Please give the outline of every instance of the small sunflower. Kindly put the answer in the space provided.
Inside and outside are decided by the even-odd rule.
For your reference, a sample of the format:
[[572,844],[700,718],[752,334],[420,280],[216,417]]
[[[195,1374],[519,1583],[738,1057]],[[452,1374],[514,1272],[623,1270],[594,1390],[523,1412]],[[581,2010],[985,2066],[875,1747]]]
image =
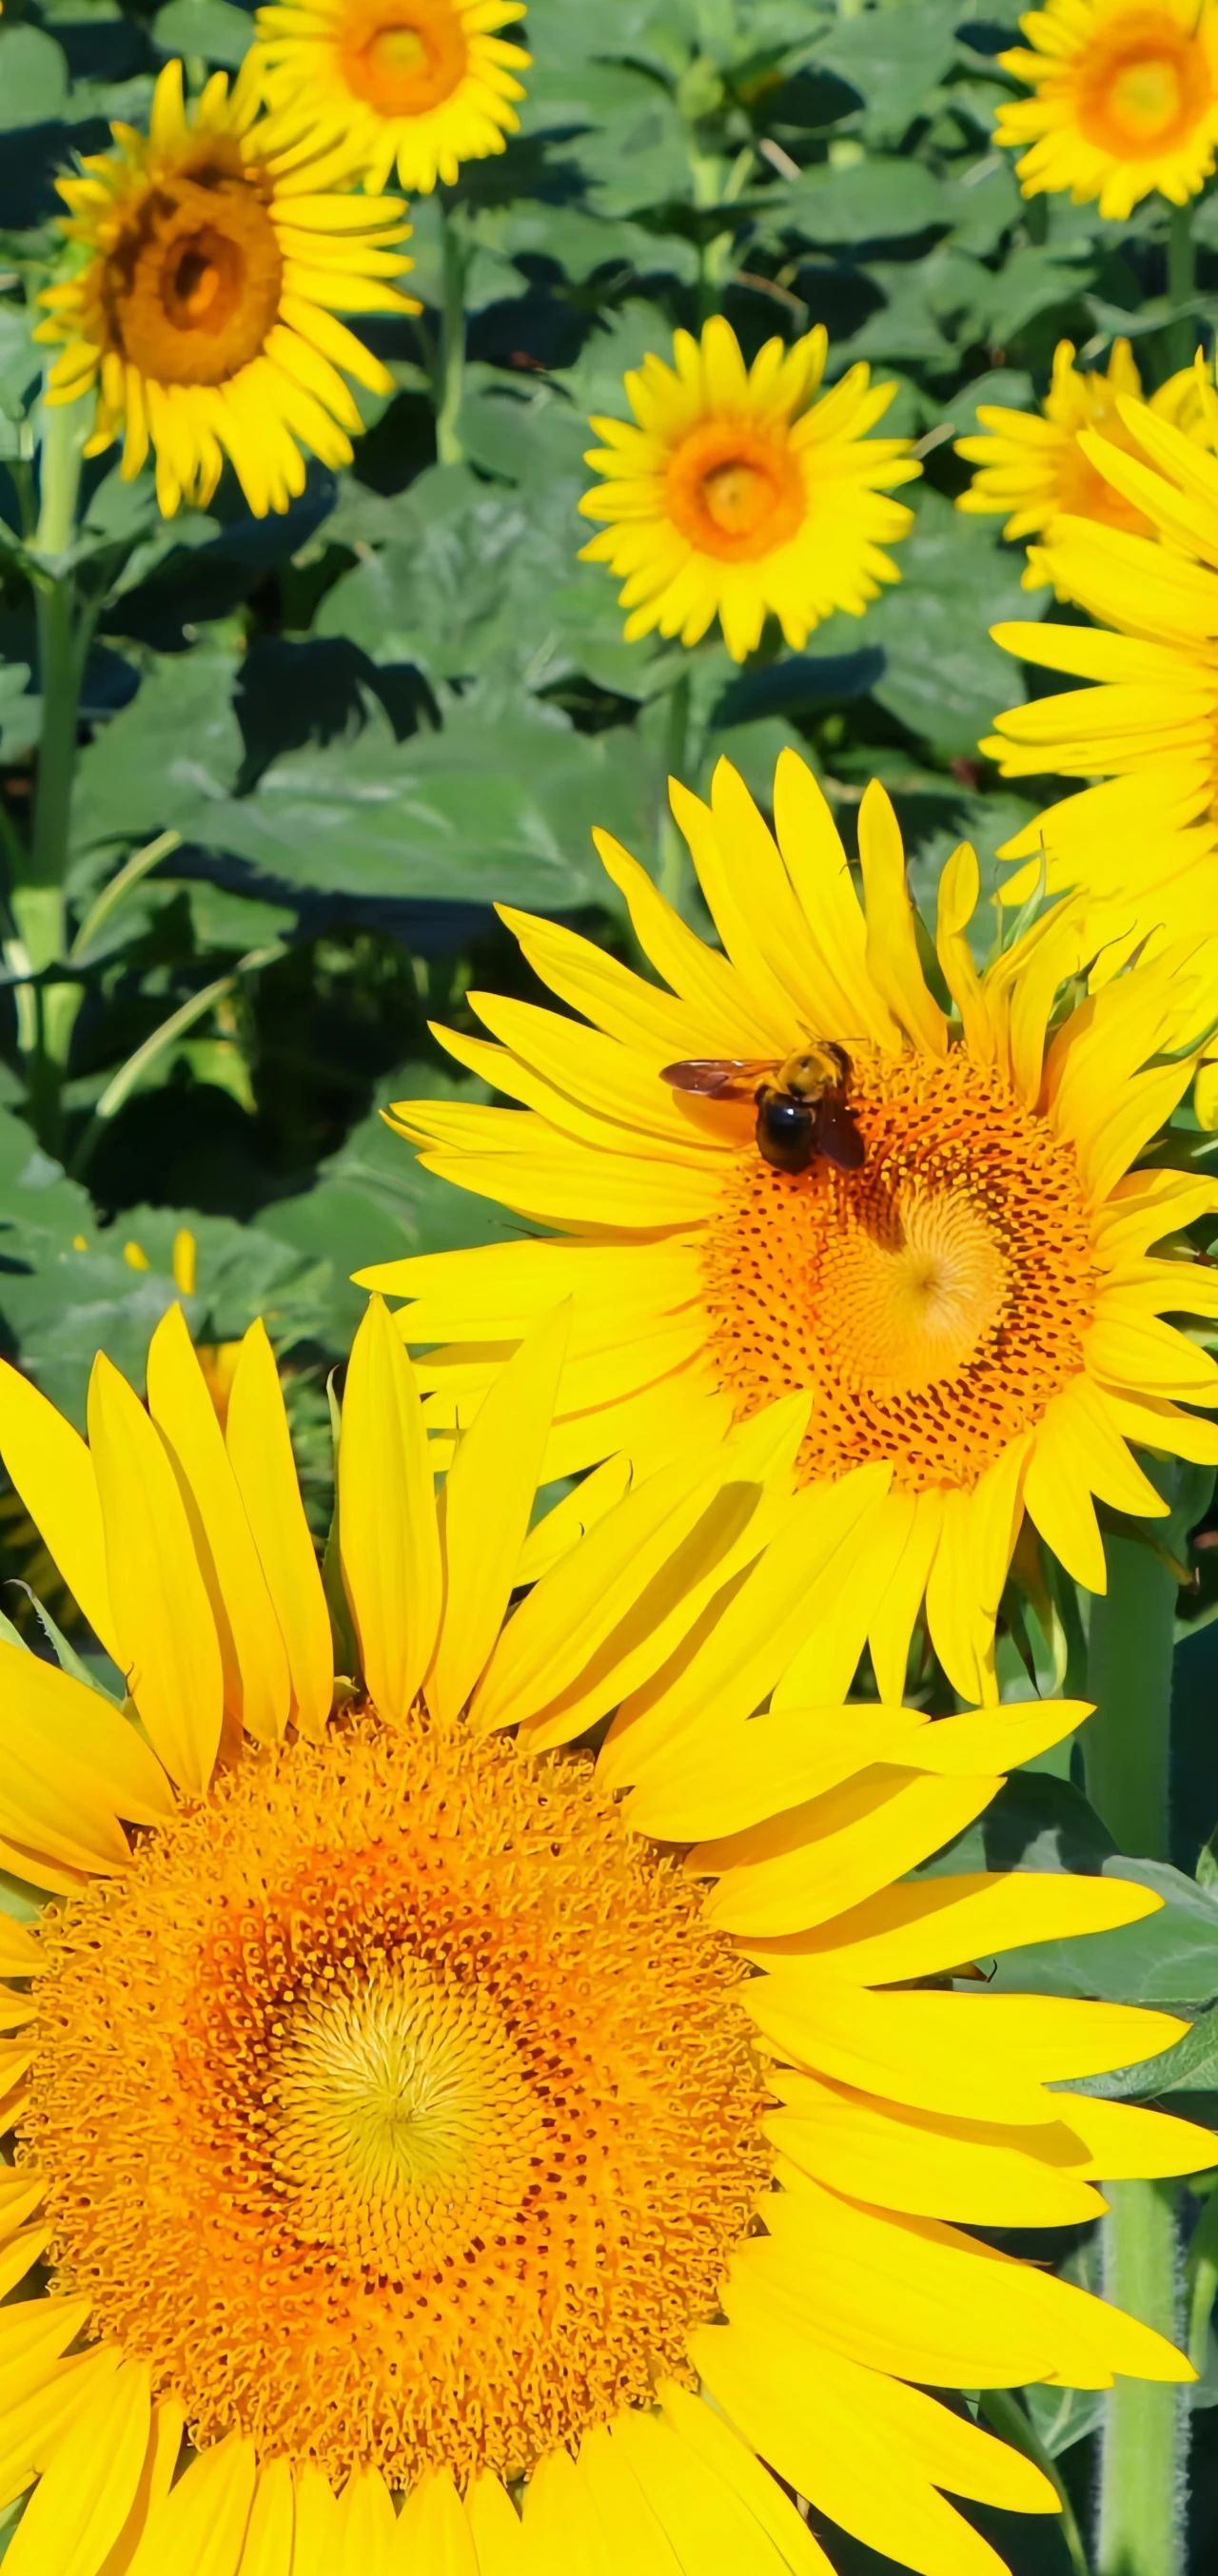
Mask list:
[[[993,629],[997,641],[1021,660],[1095,685],[1040,699],[997,716],[995,734],[981,746],[1008,776],[1055,774],[1097,782],[1058,802],[1003,847],[1002,857],[1030,859],[1031,865],[1007,890],[1014,901],[1042,868],[1050,888],[1079,888],[1089,943],[1113,964],[1135,946],[1218,936],[1218,458],[1146,406],[1122,398],[1119,410],[1129,446],[1086,432],[1079,441],[1093,466],[1145,521],[1149,535],[1064,517],[1035,555],[1044,578],[1106,628],[1010,623]],[[1210,417],[1218,424],[1218,404],[1210,393]]]
[[359,414],[343,373],[374,392],[392,391],[392,378],[336,314],[411,313],[420,308],[391,282],[412,265],[399,246],[410,234],[400,200],[355,201],[335,188],[336,158],[316,150],[269,148],[250,84],[213,76],[190,111],[185,106],[181,63],[171,61],[158,76],[147,138],[124,125],[112,126],[115,149],[85,158],[80,175],[56,182],[71,212],[61,229],[88,254],[79,273],[43,292],[48,312],[36,337],[65,345],[50,374],[48,400],[63,403],[97,392],[96,423],[84,452],[98,454],[123,436],[123,478],[134,478],[153,449],[159,507],[169,517],[186,501],[202,506],[212,497],[227,455],[254,514],[285,510],[304,487],[306,451],[332,467],[350,463]]
[[[560,1240],[523,1241],[377,1265],[359,1281],[417,1301],[398,1319],[408,1339],[435,1346],[424,1367],[436,1425],[452,1424],[536,1310],[570,1294],[576,1315],[547,1472],[565,1474],[621,1451],[655,1465],[797,1388],[815,1397],[797,1473],[818,1492],[867,1461],[888,1487],[847,1574],[804,1597],[803,1683],[831,1671],[844,1691],[868,1639],[883,1698],[899,1699],[920,1604],[947,1672],[966,1697],[990,1695],[995,1615],[1025,1512],[1073,1576],[1102,1592],[1106,1561],[1092,1496],[1135,1516],[1166,1510],[1128,1445],[1218,1462],[1218,1428],[1180,1407],[1218,1405],[1218,1365],[1164,1314],[1218,1314],[1218,1279],[1202,1266],[1150,1250],[1218,1200],[1213,1182],[1133,1166],[1188,1087],[1196,1059],[1156,1062],[1156,1050],[1209,1023],[1213,994],[1175,958],[1134,971],[1097,1000],[1067,1007],[1080,955],[1073,917],[1048,916],[978,975],[965,932],[978,900],[978,864],[966,847],[946,864],[936,935],[946,1010],[923,977],[896,818],[882,788],[867,789],[858,822],[864,901],[813,773],[789,751],[777,766],[773,836],[736,771],[720,762],[708,807],[674,782],[672,806],[727,955],[708,949],[665,903],[644,870],[606,835],[596,842],[643,950],[673,989],[646,982],[567,929],[504,910],[533,971],[593,1026],[491,995],[469,998],[499,1044],[438,1032],[457,1060],[525,1105],[512,1110],[414,1100],[392,1114],[431,1170],[563,1232]],[[665,1069],[687,1060],[743,1059],[746,1086],[812,1040],[845,1049],[860,1167],[842,1170],[820,1154],[798,1174],[770,1168],[753,1139],[754,1111],[674,1090]]]
[[1024,148],[1016,171],[1024,196],[1067,190],[1076,204],[1098,200],[1100,215],[1120,220],[1155,190],[1177,205],[1198,194],[1213,170],[1218,139],[1218,7],[1213,0],[1045,0],[1045,6],[1019,22],[1032,50],[1013,49],[997,59],[1034,94],[999,106],[995,132],[998,143]]
[[582,559],[606,563],[621,580],[628,640],[658,631],[693,646],[718,616],[730,655],[742,661],[759,641],[767,614],[776,615],[788,645],[799,651],[815,627],[836,608],[858,615],[899,572],[882,548],[908,534],[913,514],[888,494],[920,473],[908,440],[867,437],[892,400],[894,385],[871,385],[868,367],[859,363],[817,401],[829,345],[822,325],[787,349],[778,338],[766,343],[749,369],[727,320],[713,316],[698,341],[682,330],[675,334],[672,366],[653,353],[623,379],[634,422],[596,416],[590,425],[604,443],[585,458],[605,480],[581,498],[582,515],[609,523],[582,549]]
[[[0,1855],[31,1889],[27,1920],[0,1919],[4,2126],[17,2142],[0,2206],[3,2288],[44,2278],[0,2313],[3,2497],[33,2489],[8,2553],[11,2576],[360,2568],[527,2576],[575,2565],[830,2576],[813,2527],[821,2514],[924,2576],[1001,2576],[1001,2561],[948,2498],[1040,2513],[1058,2501],[1039,2469],[927,2389],[1191,2378],[1188,2362],[1141,2323],[967,2234],[967,2227],[1069,2225],[1100,2210],[1099,2177],[1187,2172],[1213,2161],[1213,2139],[1187,2123],[1060,2088],[1170,2046],[1183,2025],[1155,2011],[951,1985],[970,1957],[1139,1919],[1159,1904],[1144,1887],[1052,1873],[894,1881],[981,1812],[1009,1764],[1055,1742],[1086,1713],[1063,1702],[928,1722],[924,1711],[754,1708],[781,1670],[773,1603],[790,1585],[769,1471],[790,1447],[788,1417],[636,1486],[509,1611],[545,1445],[559,1349],[549,1317],[500,1376],[456,1454],[438,1510],[410,1364],[379,1307],[356,1336],[339,1442],[339,1554],[359,1666],[336,1685],[325,1596],[301,1508],[266,1334],[247,1335],[222,1436],[176,1308],[152,1343],[148,1412],[104,1358],[91,1385],[89,1447],[11,1370],[0,1373],[0,1434],[12,1469],[129,1680],[133,1714],[2,1640]],[[568,1749],[611,1716],[601,1756]]]
[[[1142,399],[1142,382],[1128,340],[1116,339],[1105,372],[1077,369],[1073,344],[1063,340],[1055,351],[1050,389],[1039,412],[1025,412],[1003,406],[979,405],[977,416],[986,434],[957,440],[954,452],[979,468],[956,504],[961,511],[983,515],[1008,514],[1002,535],[1013,541],[1045,533],[1065,514],[1147,534],[1151,525],[1146,516],[1105,478],[1080,441],[1080,431],[1097,431],[1125,453],[1139,453],[1120,413],[1119,397]],[[1149,397],[1148,409],[1157,417],[1176,423],[1199,446],[1213,450],[1218,432],[1194,366],[1179,371]],[[1029,563],[1023,586],[1031,588],[1043,582],[1042,558]]]
[[532,59],[520,44],[503,38],[502,29],[525,18],[524,0],[278,0],[258,11],[250,72],[284,132],[307,134],[322,148],[339,150],[370,191],[380,191],[395,170],[401,188],[418,195],[457,182],[461,163],[504,152],[507,136],[519,129],[516,103],[526,94],[520,77]]

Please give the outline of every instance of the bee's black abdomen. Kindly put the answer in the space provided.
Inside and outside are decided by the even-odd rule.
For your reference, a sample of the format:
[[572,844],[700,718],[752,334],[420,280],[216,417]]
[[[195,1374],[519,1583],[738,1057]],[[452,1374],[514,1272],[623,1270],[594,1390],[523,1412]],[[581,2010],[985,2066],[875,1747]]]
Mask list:
[[775,1095],[759,1103],[756,1125],[756,1141],[763,1159],[774,1169],[788,1173],[801,1173],[809,1167],[815,1150],[815,1113],[810,1105],[797,1099]]

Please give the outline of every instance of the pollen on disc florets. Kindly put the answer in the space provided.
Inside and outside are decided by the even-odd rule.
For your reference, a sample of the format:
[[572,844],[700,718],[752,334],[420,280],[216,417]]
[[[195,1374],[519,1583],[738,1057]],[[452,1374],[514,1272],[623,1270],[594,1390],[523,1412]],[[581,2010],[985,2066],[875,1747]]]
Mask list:
[[44,2174],[57,2290],[90,2295],[96,2324],[183,2402],[193,2439],[208,2444],[237,2426],[269,2453],[317,2462],[336,2480],[365,2465],[404,2485],[431,2466],[512,2476],[682,2368],[687,2330],[716,2313],[718,2282],[770,2173],[760,2122],[767,2096],[735,1990],[739,1960],[702,1922],[697,1888],[628,1830],[583,1760],[525,1755],[415,1714],[402,1729],[363,1716],[326,1739],[253,1757],[169,1827],[143,1839],[129,1874],[47,1914],[34,2065],[20,2148]]
[[790,1390],[815,1387],[818,1398],[798,1464],[806,1482],[873,1459],[892,1463],[896,1490],[973,1485],[1008,1442],[1039,1421],[1048,1402],[1078,1374],[1098,1283],[1092,1234],[1074,1150],[995,1073],[958,1047],[944,1060],[853,1050],[850,1105],[867,1150],[860,1170],[842,1173],[820,1156],[798,1177],[774,1171],[750,1147],[735,1166],[707,1235],[704,1265],[713,1364],[742,1417]]

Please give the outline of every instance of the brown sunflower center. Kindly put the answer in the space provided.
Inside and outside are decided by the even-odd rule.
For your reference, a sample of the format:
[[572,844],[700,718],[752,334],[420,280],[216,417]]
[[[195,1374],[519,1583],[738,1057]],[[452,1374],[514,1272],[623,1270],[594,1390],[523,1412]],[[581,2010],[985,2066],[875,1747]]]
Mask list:
[[386,116],[411,116],[426,112],[449,98],[467,72],[468,48],[462,21],[451,0],[351,0],[343,15],[338,57],[349,90]]
[[98,294],[106,346],[122,354],[146,379],[169,386],[219,385],[231,378],[259,354],[278,315],[283,273],[282,253],[269,208],[270,188],[262,173],[242,166],[236,147],[215,142],[207,160],[150,186],[125,212],[115,241],[103,254]]
[[850,1104],[867,1149],[861,1170],[843,1174],[822,1159],[798,1177],[775,1172],[750,1147],[735,1168],[706,1241],[705,1277],[714,1364],[741,1417],[796,1388],[816,1387],[817,1398],[800,1465],[808,1478],[833,1475],[869,1459],[892,1463],[898,1491],[973,1484],[1010,1441],[1039,1420],[1047,1404],[1077,1372],[1094,1306],[1096,1276],[1089,1224],[1073,1152],[991,1072],[972,1063],[961,1047],[944,1062],[854,1053]]
[[403,2486],[432,2466],[512,2477],[682,2369],[689,2328],[715,2315],[718,2281],[770,2172],[760,2124],[766,2098],[737,1993],[736,1955],[702,1920],[697,1889],[632,1835],[582,1761],[524,1756],[415,1716],[400,1730],[365,1718],[324,1741],[252,1759],[165,1830],[144,1839],[129,1873],[46,1917],[36,2050],[20,2147],[44,2176],[58,2291],[90,2295],[97,2328],[151,2367],[155,2388],[177,2395],[200,2444],[241,2428],[268,2454],[318,2462],[336,2480],[365,2465]]
[[1212,102],[1212,84],[1204,48],[1185,26],[1175,24],[1162,10],[1134,10],[1111,23],[1089,46],[1081,71],[1078,107],[1080,127],[1089,140],[1120,159],[1156,154],[1183,141]]
[[725,560],[750,560],[770,552],[796,533],[804,518],[805,498],[799,463],[778,428],[760,428],[745,421],[716,420],[701,423],[680,441],[667,463],[667,501],[671,518],[697,549]]

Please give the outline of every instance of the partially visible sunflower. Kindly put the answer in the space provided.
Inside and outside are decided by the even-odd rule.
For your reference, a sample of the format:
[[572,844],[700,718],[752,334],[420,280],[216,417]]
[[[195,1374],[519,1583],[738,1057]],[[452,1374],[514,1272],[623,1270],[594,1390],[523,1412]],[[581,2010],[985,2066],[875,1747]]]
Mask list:
[[[229,1396],[242,1344],[238,1341],[229,1340],[221,1343],[195,1345],[199,1365],[221,1425],[225,1421]],[[171,1250],[171,1276],[180,1296],[188,1299],[197,1293],[198,1253],[197,1240],[191,1229],[182,1227],[175,1233]],[[131,1268],[147,1271],[151,1266],[148,1255],[137,1240],[124,1245],[124,1257]]]
[[[1135,1165],[1190,1083],[1195,1057],[1159,1062],[1156,1051],[1209,1024],[1213,990],[1178,957],[1135,970],[1096,1000],[1077,1002],[1078,931],[1070,914],[1044,918],[979,975],[966,932],[978,899],[978,863],[966,847],[947,862],[938,894],[938,971],[946,1009],[923,974],[895,814],[879,786],[866,790],[859,819],[863,903],[820,788],[800,758],[784,752],[775,779],[773,836],[736,771],[720,762],[708,808],[674,781],[671,800],[726,955],[702,945],[626,852],[604,834],[596,842],[643,949],[672,989],[648,983],[568,930],[504,909],[532,970],[593,1026],[490,994],[469,997],[498,1044],[437,1031],[452,1056],[524,1105],[510,1110],[415,1099],[391,1113],[429,1168],[561,1235],[376,1265],[358,1279],[416,1302],[398,1319],[408,1340],[434,1346],[423,1367],[437,1427],[456,1421],[537,1311],[570,1294],[576,1313],[547,1472],[565,1474],[621,1451],[652,1466],[794,1389],[815,1396],[797,1472],[818,1493],[867,1460],[890,1487],[845,1573],[802,1597],[807,1649],[796,1662],[797,1688],[845,1687],[868,1639],[883,1697],[900,1698],[919,1606],[951,1680],[968,1697],[992,1693],[995,1616],[1024,1513],[1079,1581],[1102,1592],[1106,1565],[1093,1496],[1136,1517],[1166,1510],[1128,1445],[1218,1462],[1218,1426],[1180,1408],[1218,1405],[1218,1365],[1165,1314],[1218,1315],[1218,1277],[1197,1263],[1151,1251],[1218,1201],[1214,1183]],[[847,1050],[849,1106],[865,1153],[857,1171],[817,1158],[797,1175],[770,1168],[753,1143],[753,1111],[673,1090],[664,1070],[682,1058],[781,1061],[813,1038]]]
[[[979,405],[977,416],[986,433],[957,440],[954,452],[979,468],[956,504],[963,513],[1009,514],[1002,534],[1012,541],[1051,531],[1063,513],[1146,534],[1151,526],[1144,514],[1106,479],[1080,442],[1080,431],[1097,430],[1126,453],[1139,452],[1117,406],[1120,395],[1140,399],[1143,385],[1128,340],[1115,339],[1105,372],[1077,369],[1073,344],[1060,341],[1054,355],[1051,384],[1040,411],[1028,412],[995,405]],[[1218,441],[1218,428],[1195,367],[1181,369],[1149,397],[1148,409],[1157,417],[1176,423],[1197,445],[1211,450]],[[1042,556],[1030,559],[1023,586],[1038,587],[1045,579]]]
[[1213,170],[1218,139],[1218,7],[1215,0],[1045,0],[1045,6],[1019,21],[1031,50],[1016,48],[999,55],[1000,65],[1029,87],[1033,96],[1000,104],[995,131],[998,143],[1024,148],[1016,170],[1024,196],[1067,190],[1076,204],[1098,200],[1100,215],[1123,220],[1142,199],[1156,191],[1177,205],[1198,194]]
[[1078,887],[1090,945],[1112,966],[1135,947],[1218,936],[1218,459],[1148,407],[1122,398],[1119,410],[1130,448],[1085,431],[1079,440],[1089,460],[1153,531],[1146,536],[1071,517],[1060,519],[1036,557],[1045,578],[1110,631],[1046,624],[1005,623],[992,630],[998,642],[1023,661],[1099,685],[1046,697],[1002,713],[983,749],[1009,777],[1053,773],[1097,782],[1049,807],[1000,853],[1032,862],[1006,891],[1016,901],[1042,868],[1050,888]]
[[[544,2576],[567,2566],[829,2576],[813,2527],[763,2464],[851,2534],[927,2576],[1001,2576],[1001,2561],[948,2498],[1049,2513],[1058,2497],[1036,2466],[927,2390],[1191,2378],[1189,2364],[1147,2327],[965,2231],[1074,2223],[1100,2210],[1099,2178],[1190,2171],[1213,2161],[1214,2140],[1190,2124],[1060,2087],[1170,2046],[1183,2025],[1155,2011],[951,1985],[971,1956],[1140,1919],[1159,1899],[1119,1880],[986,1873],[893,1884],[986,1805],[1008,1765],[1059,1739],[1086,1712],[1058,1702],[939,1721],[909,1710],[753,1709],[781,1668],[790,1565],[769,1479],[789,1458],[793,1411],[635,1488],[509,1612],[545,1444],[562,1335],[547,1317],[488,1394],[436,1504],[421,1411],[401,1344],[378,1308],[356,1336],[339,1447],[339,1556],[359,1665],[340,1685],[266,1335],[247,1336],[222,1437],[177,1309],[158,1328],[149,1366],[150,1416],[104,1358],[90,1390],[90,1448],[12,1371],[0,1371],[0,1434],[10,1466],[129,1682],[139,1725],[71,1678],[0,1640],[0,1855],[31,1887],[28,1921],[0,1918],[3,2124],[17,2140],[0,2207],[5,2292],[46,2264],[43,2284],[0,2310],[0,2499],[33,2489],[7,2558],[11,2576],[393,2570]],[[616,1709],[601,1757],[567,1748]]]
[[768,613],[776,616],[788,644],[798,651],[821,620],[836,608],[858,615],[899,572],[882,548],[908,534],[913,514],[888,494],[921,472],[908,440],[866,436],[887,409],[896,386],[871,384],[867,365],[859,363],[817,401],[828,349],[827,331],[819,325],[789,348],[773,338],[747,369],[733,328],[716,315],[696,340],[684,330],[675,333],[672,366],[653,353],[623,380],[634,423],[598,416],[590,424],[603,443],[585,458],[605,480],[581,498],[582,515],[609,523],[582,549],[582,559],[606,564],[621,579],[628,640],[655,631],[694,645],[718,617],[730,655],[742,661],[758,642]]
[[210,500],[228,456],[254,514],[285,510],[304,487],[306,452],[332,467],[349,463],[361,418],[343,374],[377,393],[393,390],[389,372],[336,317],[339,312],[411,314],[420,308],[393,284],[412,264],[399,245],[410,235],[400,200],[357,200],[335,188],[342,157],[315,147],[270,147],[250,82],[214,75],[191,110],[185,104],[181,63],[169,62],[158,76],[147,138],[125,125],[113,125],[114,150],[85,157],[79,174],[56,183],[71,212],[61,229],[87,253],[79,272],[43,292],[47,315],[35,336],[65,346],[51,371],[47,400],[59,404],[96,394],[96,420],[84,453],[99,454],[123,436],[122,475],[130,480],[154,451],[158,502],[164,515]]
[[400,187],[415,195],[456,183],[461,163],[500,153],[520,124],[515,105],[526,93],[519,75],[529,67],[530,55],[500,31],[525,18],[524,0],[276,0],[259,10],[249,70],[284,134],[308,135],[320,148],[338,150],[371,192],[383,189],[395,169]]

